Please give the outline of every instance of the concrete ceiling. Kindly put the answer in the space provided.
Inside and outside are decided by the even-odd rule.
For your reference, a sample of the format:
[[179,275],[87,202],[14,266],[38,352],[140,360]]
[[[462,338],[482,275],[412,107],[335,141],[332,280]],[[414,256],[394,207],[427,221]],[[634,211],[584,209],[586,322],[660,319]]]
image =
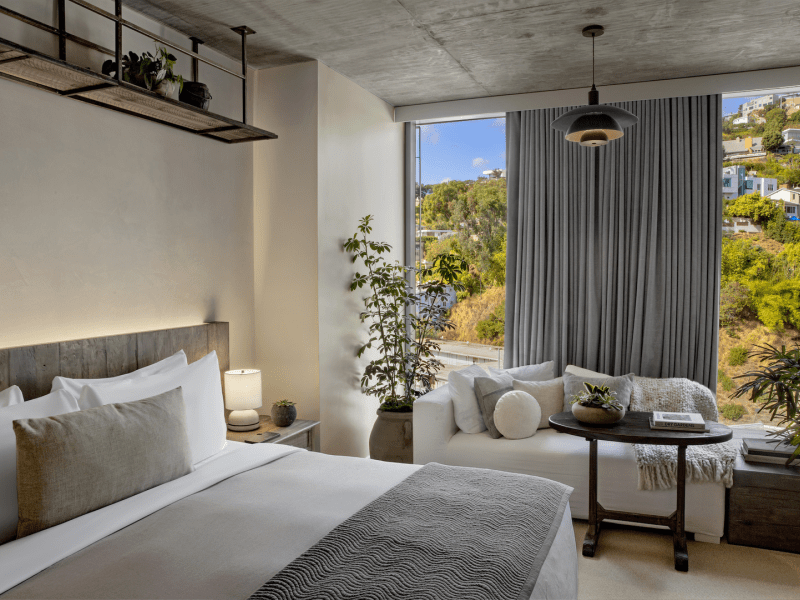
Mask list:
[[248,38],[248,59],[254,68],[267,68],[317,59],[394,106],[591,86],[591,41],[581,36],[582,27],[596,23],[604,26],[607,33],[596,41],[597,85],[627,83],[795,66],[800,62],[800,1],[794,0],[263,0],[124,0],[125,4],[188,35],[202,38],[207,45],[238,59],[241,41],[229,28],[246,24],[258,33]]

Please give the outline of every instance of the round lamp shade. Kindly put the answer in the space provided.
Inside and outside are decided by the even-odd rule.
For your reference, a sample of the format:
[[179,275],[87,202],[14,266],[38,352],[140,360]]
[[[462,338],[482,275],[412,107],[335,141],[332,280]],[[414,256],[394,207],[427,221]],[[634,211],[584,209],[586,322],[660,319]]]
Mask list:
[[258,408],[262,406],[262,397],[261,374],[260,370],[254,369],[229,370],[224,373],[225,391],[225,404],[227,409],[235,411],[253,409]]
[[622,130],[638,122],[638,117],[626,110],[608,105],[593,104],[574,109],[565,113],[550,124],[554,129],[564,131],[566,140],[579,143],[584,146],[598,146],[606,144],[610,140],[618,139],[624,135]]

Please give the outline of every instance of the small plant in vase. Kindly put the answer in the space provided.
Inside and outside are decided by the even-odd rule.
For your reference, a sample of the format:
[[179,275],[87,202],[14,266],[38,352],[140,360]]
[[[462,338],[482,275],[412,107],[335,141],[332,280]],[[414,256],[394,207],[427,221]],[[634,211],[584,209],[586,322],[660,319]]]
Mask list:
[[584,390],[574,395],[571,401],[573,415],[579,422],[590,424],[612,424],[622,419],[626,413],[625,408],[616,398],[616,392],[611,391],[608,386],[600,385],[594,385],[584,381]]
[[296,420],[297,414],[295,403],[286,399],[282,399],[274,403],[271,410],[271,416],[274,424],[279,427],[286,427],[292,424]]
[[[184,82],[182,76],[174,74],[174,68],[177,58],[168,52],[165,47],[156,46],[156,53],[145,52],[140,56],[132,51],[122,56],[122,79],[137,86],[145,88],[165,97],[171,96],[174,92],[176,84],[181,92]],[[103,65],[102,70],[103,74],[111,76],[116,74],[118,67],[115,61],[107,60]]]

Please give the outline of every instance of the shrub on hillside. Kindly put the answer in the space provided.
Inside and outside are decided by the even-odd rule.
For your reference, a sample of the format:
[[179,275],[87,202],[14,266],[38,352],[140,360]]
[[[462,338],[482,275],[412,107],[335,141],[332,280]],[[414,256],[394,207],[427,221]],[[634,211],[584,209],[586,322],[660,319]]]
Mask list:
[[773,330],[782,330],[787,324],[795,328],[800,328],[800,280],[794,278],[776,282],[772,281],[751,280],[748,284],[750,290],[753,307],[758,318],[764,325]]
[[725,373],[722,369],[718,369],[718,380],[720,385],[724,391],[729,392],[735,389],[735,384],[732,378]]
[[800,242],[800,225],[796,222],[788,221],[782,215],[769,221],[763,227],[763,232],[767,237],[784,244],[791,243]]
[[783,210],[774,201],[766,197],[762,197],[760,193],[756,192],[757,193],[747,194],[740,196],[728,204],[727,203],[726,212],[728,216],[732,216],[746,218],[751,218],[757,223],[765,223],[779,216],[783,219]]
[[481,340],[486,340],[493,342],[504,336],[505,314],[505,301],[502,304],[498,305],[488,319],[482,320],[478,322],[475,329],[478,336]]
[[743,365],[747,362],[748,352],[747,348],[739,346],[735,346],[729,351],[728,358],[728,364],[732,366],[739,366]]
[[724,405],[720,407],[720,412],[724,418],[728,420],[735,421],[741,418],[745,414],[745,410],[743,406],[737,403],[730,403]]
[[743,285],[736,281],[730,281],[722,287],[720,294],[720,323],[724,326],[730,326],[747,315],[752,309],[750,305],[750,294],[748,289]]

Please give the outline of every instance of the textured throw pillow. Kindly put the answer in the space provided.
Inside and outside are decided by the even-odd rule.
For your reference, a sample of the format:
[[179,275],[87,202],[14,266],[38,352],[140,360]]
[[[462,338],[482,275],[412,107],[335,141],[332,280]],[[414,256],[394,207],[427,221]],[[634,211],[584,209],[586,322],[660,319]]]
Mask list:
[[24,398],[20,389],[18,386],[12,386],[0,392],[0,408],[21,404],[24,402]]
[[456,424],[462,432],[473,434],[480,433],[486,429],[480,410],[474,388],[474,377],[487,376],[486,370],[476,365],[471,365],[463,369],[451,372],[448,376],[448,381],[452,400],[454,407],[454,417]]
[[541,419],[541,410],[535,398],[523,391],[515,391],[505,393],[498,401],[495,409],[494,422],[499,432],[507,439],[523,439],[533,436],[536,432]]
[[108,384],[86,385],[82,391],[78,403],[82,410],[114,403],[134,401],[151,397],[181,386],[186,407],[186,425],[194,465],[222,450],[226,443],[226,429],[219,365],[216,352],[213,352],[185,367],[175,369],[166,373]]
[[537,429],[549,428],[549,417],[564,410],[564,391],[563,378],[560,377],[549,381],[536,382],[513,380],[513,389],[523,391],[535,398],[541,410],[541,419]]
[[499,375],[492,377],[476,377],[474,381],[474,388],[483,420],[492,438],[497,439],[502,436],[495,426],[493,419],[496,405],[501,396],[506,393],[513,390],[512,384],[514,380],[508,375]]
[[185,407],[180,388],[147,399],[119,404],[113,404],[54,417],[16,420],[13,424],[17,450],[17,484],[19,507],[18,538],[65,522],[182,476],[192,471],[191,455],[186,430]]
[[0,409],[0,544],[13,540],[16,536],[18,516],[16,442],[12,422],[19,419],[46,417],[79,411],[76,398],[64,390],[59,391],[19,404]]
[[64,389],[70,392],[77,397],[80,396],[83,386],[95,384],[105,384],[130,380],[134,380],[144,377],[169,372],[177,368],[184,367],[188,364],[186,356],[182,349],[172,356],[150,365],[129,373],[114,377],[95,379],[75,379],[58,376],[54,378],[52,383],[51,392],[60,389]]
[[510,375],[514,380],[531,381],[539,381],[552,380],[555,376],[555,366],[553,361],[548,361],[540,364],[520,366],[507,369],[500,369],[490,368],[489,370],[492,375],[498,375],[503,374]]
[[609,375],[593,371],[572,365],[568,365],[565,369],[565,373],[567,373],[578,376],[582,377],[597,378],[601,378],[610,377]]
[[563,377],[564,385],[564,400],[563,411],[571,411],[571,403],[573,396],[585,390],[584,383],[587,382],[594,385],[599,385],[608,386],[612,392],[616,392],[616,399],[627,409],[630,404],[634,375],[632,374],[616,377],[606,377],[592,378],[565,373]]

